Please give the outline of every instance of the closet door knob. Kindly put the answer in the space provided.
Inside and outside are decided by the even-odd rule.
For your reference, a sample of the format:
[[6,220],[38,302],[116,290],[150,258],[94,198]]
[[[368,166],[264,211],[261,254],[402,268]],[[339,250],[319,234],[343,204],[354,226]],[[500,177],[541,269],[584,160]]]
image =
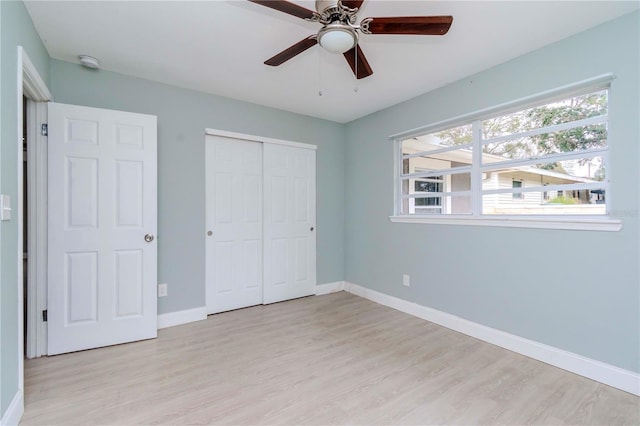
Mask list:
[[310,231],[314,231],[314,227],[312,227],[311,226]]
[[152,242],[154,240],[154,236],[150,234],[146,234],[144,238],[145,241],[148,242]]

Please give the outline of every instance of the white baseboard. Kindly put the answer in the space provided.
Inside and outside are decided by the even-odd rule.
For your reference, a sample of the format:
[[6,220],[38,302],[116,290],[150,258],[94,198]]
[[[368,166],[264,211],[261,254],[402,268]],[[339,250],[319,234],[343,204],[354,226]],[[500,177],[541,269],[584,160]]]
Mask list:
[[[197,308],[158,315],[158,329],[160,329],[175,326],[206,319],[207,315],[206,306]],[[323,295],[339,291],[343,291],[345,287],[345,282],[341,281],[316,285],[315,295]]]
[[512,351],[594,380],[636,395],[640,395],[640,374],[617,367],[573,353],[489,327],[434,309],[388,295],[353,283],[344,282],[344,290],[348,292],[378,303],[437,324]]
[[0,426],[17,426],[22,417],[24,412],[24,407],[23,392],[20,390],[18,390],[15,395],[11,403],[4,414],[0,420]]
[[207,318],[207,314],[206,307],[201,307],[169,313],[158,315],[158,329],[162,329],[165,328],[203,320]]
[[338,281],[334,282],[316,285],[316,289],[315,294],[318,295],[324,295],[329,294],[334,292],[343,291],[345,288],[345,281]]

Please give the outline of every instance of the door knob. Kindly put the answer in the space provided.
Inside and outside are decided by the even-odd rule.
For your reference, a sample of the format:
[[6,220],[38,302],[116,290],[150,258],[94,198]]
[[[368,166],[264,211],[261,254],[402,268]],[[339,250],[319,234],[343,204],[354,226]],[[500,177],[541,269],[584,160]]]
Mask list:
[[310,231],[314,231],[314,227],[312,227],[311,226]]
[[213,233],[210,229],[207,233],[208,236],[212,236],[213,234]]
[[148,242],[152,242],[154,240],[154,236],[150,234],[146,234],[144,238],[145,241]]

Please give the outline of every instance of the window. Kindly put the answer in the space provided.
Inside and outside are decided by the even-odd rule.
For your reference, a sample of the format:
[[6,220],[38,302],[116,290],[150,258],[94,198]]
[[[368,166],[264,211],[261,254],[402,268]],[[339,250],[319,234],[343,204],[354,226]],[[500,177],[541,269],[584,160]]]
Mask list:
[[[441,193],[444,192],[445,181],[442,176],[434,176],[433,178],[421,179],[422,180],[415,179],[415,194]],[[442,201],[441,197],[435,196],[430,196],[426,197],[418,197],[414,198],[414,206],[413,211],[423,211],[424,214],[431,214],[442,213]]]
[[[523,184],[523,181],[512,180],[512,188],[522,188]],[[521,199],[524,197],[523,196],[522,192],[514,192],[513,195],[513,199]]]
[[572,215],[606,215],[608,135],[608,89],[602,86],[596,90],[551,98],[526,107],[511,108],[507,111],[475,117],[455,126],[433,128],[429,133],[398,139],[400,163],[398,181],[397,213],[401,215],[466,215],[473,216]]

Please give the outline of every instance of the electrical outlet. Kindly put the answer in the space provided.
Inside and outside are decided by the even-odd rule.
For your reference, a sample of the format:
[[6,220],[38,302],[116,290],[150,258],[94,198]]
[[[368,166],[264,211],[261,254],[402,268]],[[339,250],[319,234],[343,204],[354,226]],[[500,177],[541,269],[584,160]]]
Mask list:
[[403,286],[410,287],[410,276],[407,274],[403,274]]
[[164,283],[160,283],[162,284],[158,284],[158,297],[166,297],[168,294],[168,284]]

